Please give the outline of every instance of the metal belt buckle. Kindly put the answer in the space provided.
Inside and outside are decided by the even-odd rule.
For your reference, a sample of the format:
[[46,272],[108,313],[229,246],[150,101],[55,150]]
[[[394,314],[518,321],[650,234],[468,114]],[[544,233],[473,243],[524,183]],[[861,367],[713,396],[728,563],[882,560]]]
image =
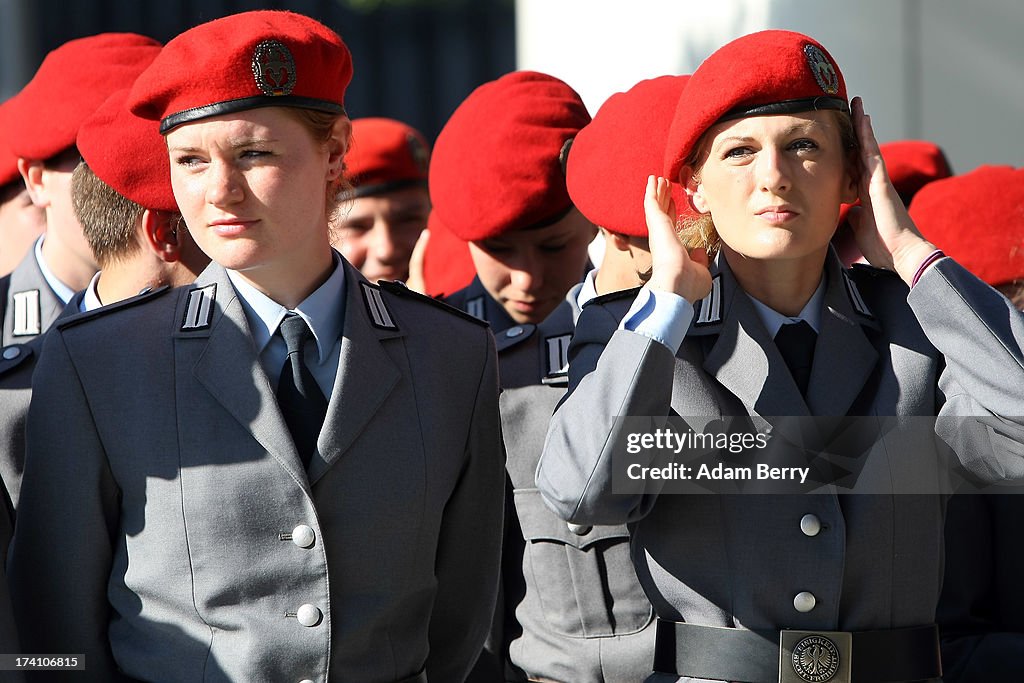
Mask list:
[[780,639],[779,662],[779,683],[851,683],[852,637],[851,632],[834,632],[787,630],[782,630]]

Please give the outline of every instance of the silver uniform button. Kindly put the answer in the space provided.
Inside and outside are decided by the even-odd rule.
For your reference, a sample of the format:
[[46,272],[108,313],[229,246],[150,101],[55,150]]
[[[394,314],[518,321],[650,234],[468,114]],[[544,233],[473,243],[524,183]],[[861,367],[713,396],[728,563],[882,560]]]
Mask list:
[[804,613],[809,612],[816,606],[816,598],[812,593],[805,591],[799,593],[794,597],[793,602],[794,608],[799,612]]
[[524,333],[524,329],[519,326],[515,326],[508,329],[505,334],[507,337],[512,338],[522,335]]
[[316,607],[310,604],[304,604],[298,608],[296,616],[299,623],[304,626],[309,627],[313,627],[320,623],[322,615],[321,611]]
[[592,530],[592,526],[576,524],[572,523],[567,523],[568,530],[577,536],[583,536],[587,534]]
[[808,513],[804,515],[800,520],[800,530],[807,536],[812,537],[817,535],[821,530],[822,526],[819,519],[816,515]]
[[2,355],[5,360],[12,360],[18,357],[21,352],[20,348],[16,347],[9,347],[4,349],[3,350]]
[[296,545],[302,548],[309,548],[313,546],[315,541],[315,534],[312,528],[304,524],[299,524],[292,531],[292,542]]

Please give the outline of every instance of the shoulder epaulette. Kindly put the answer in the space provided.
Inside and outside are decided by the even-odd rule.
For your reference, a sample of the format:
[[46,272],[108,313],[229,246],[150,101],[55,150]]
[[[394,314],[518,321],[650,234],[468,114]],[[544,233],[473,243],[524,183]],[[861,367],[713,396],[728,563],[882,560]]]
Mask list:
[[[874,319],[874,315],[864,300],[855,280],[862,277],[875,278],[881,278],[887,271],[867,265],[856,264],[848,271],[842,271],[843,279],[847,294],[852,306],[857,313],[869,319]],[[899,279],[898,275],[894,274]]]
[[26,344],[12,344],[8,346],[0,348],[0,376],[20,365],[33,356],[33,351],[32,347]]
[[605,304],[611,302],[628,299],[631,300],[637,296],[641,288],[640,286],[628,289],[615,291],[594,297],[584,303],[584,307],[594,304],[599,305]]
[[39,288],[10,293],[10,304],[12,311],[13,325],[12,336],[34,336],[42,333],[42,318]]
[[722,320],[722,277],[720,273],[713,277],[711,290],[709,294],[694,305],[696,310],[693,323],[695,327],[720,324]]
[[187,299],[179,331],[184,332],[194,332],[207,330],[210,326],[212,321],[217,291],[217,284],[213,283],[204,287],[194,287],[187,293]]
[[165,285],[138,295],[92,310],[60,318],[54,323],[54,327],[63,330],[110,313],[132,307],[160,297],[171,290],[170,286]]
[[374,326],[380,329],[391,330],[397,330],[397,325],[383,300],[381,293],[380,288],[366,282],[360,282],[363,291],[364,299],[368,314]]
[[382,281],[377,282],[380,289],[393,295],[422,302],[484,327],[489,327],[488,323],[473,316],[466,312],[437,299],[421,294],[410,289],[403,283],[396,281]]

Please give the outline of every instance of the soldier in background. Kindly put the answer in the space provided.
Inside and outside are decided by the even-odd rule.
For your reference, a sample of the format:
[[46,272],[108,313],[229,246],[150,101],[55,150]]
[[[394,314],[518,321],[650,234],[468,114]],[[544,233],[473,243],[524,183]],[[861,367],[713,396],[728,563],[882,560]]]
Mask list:
[[[467,243],[478,273],[476,281],[447,299],[490,322],[497,334],[502,392],[500,406],[506,447],[509,496],[502,575],[503,594],[492,640],[471,681],[551,680],[580,682],[635,681],[646,671],[653,648],[653,611],[638,585],[629,557],[629,538],[625,527],[588,527],[565,524],[544,506],[533,481],[550,414],[565,392],[566,351],[577,309],[571,291],[587,263],[586,248],[596,229],[572,202],[564,169],[574,161],[576,138],[592,123],[576,93],[563,81],[535,72],[515,72],[477,88],[456,110],[436,141],[430,181],[436,212],[447,230]],[[604,169],[616,175],[628,172],[628,163]]]
[[0,344],[24,343],[45,331],[76,292],[84,289],[98,268],[74,214],[70,189],[71,174],[81,158],[74,142],[80,125],[111,93],[129,86],[161,45],[150,37],[129,33],[105,33],[69,41],[49,53],[27,85],[4,105],[4,117],[10,150],[18,157],[18,168],[34,204],[46,212],[46,232],[8,277],[0,282],[0,290],[8,290],[0,305],[3,312],[3,329]]
[[[937,614],[941,637],[944,681],[948,683],[1012,683],[1024,679],[1024,596],[1020,588],[1020,577],[1024,575],[1024,550],[1019,540],[1024,517],[1024,488],[1000,486],[997,493],[953,495],[948,504],[945,531],[946,543],[944,581]],[[1005,166],[980,166],[971,172],[926,184],[910,203],[910,215],[926,237],[942,245],[949,255],[1012,301],[1016,308],[1024,311],[1024,170]]]
[[343,207],[332,236],[332,244],[371,282],[382,280],[407,280],[409,273],[409,261],[420,234],[426,229],[430,208],[430,199],[427,187],[427,176],[429,165],[429,145],[421,133],[405,123],[390,118],[364,118],[352,120],[352,147],[346,159],[346,174],[353,187],[342,195],[349,205]]
[[[46,222],[45,212],[33,203],[18,169],[18,158],[10,151],[7,138],[8,128],[4,121],[6,102],[0,105],[0,277],[6,276],[20,263],[26,253],[45,230]],[[0,293],[0,301],[5,300],[6,296]]]

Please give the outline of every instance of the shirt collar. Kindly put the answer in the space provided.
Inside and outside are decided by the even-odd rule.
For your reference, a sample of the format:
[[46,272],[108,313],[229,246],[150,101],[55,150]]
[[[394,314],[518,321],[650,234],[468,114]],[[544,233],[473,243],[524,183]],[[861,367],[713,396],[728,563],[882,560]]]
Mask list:
[[[337,253],[333,253],[334,268],[327,280],[296,307],[293,311],[302,317],[310,327],[317,343],[319,362],[324,363],[341,335],[344,318],[345,287],[345,270]],[[251,285],[235,271],[226,270],[227,275],[242,302],[252,333],[256,351],[259,355],[269,342],[283,317],[290,311],[271,299]]]
[[71,300],[75,292],[61,281],[56,276],[48,267],[43,257],[41,249],[45,235],[43,235],[35,242],[34,252],[37,264],[45,280],[54,293],[66,304]]
[[80,312],[84,312],[94,310],[103,306],[103,304],[98,295],[97,287],[101,271],[98,271],[92,278],[86,289],[83,297],[79,305]]
[[818,333],[821,319],[821,313],[825,292],[825,279],[823,275],[814,293],[797,316],[786,316],[769,307],[748,294],[749,298],[762,321],[770,337],[774,338],[781,326],[785,324],[798,322],[803,319]]
[[581,286],[576,298],[577,306],[581,309],[588,302],[592,299],[597,297],[598,293],[596,289],[596,277],[598,270],[596,268],[590,270],[582,281]]

